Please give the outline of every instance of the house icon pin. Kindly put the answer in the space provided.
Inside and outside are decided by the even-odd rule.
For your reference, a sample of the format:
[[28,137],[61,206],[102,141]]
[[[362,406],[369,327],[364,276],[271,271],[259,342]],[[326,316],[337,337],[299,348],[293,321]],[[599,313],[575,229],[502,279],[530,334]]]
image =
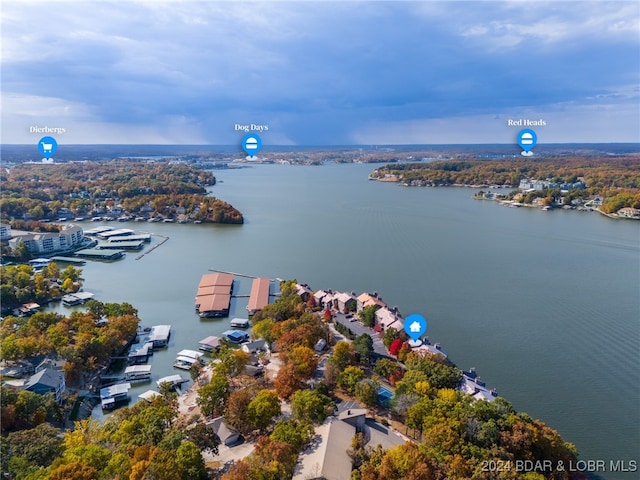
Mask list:
[[410,331],[413,333],[419,333],[421,330],[421,326],[419,322],[415,321],[410,325]]

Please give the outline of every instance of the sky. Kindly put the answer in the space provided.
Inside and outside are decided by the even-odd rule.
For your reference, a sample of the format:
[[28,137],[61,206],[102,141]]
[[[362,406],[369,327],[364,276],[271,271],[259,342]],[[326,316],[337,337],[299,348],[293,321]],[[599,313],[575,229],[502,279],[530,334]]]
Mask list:
[[207,1],[57,1],[3,0],[1,10],[1,144],[36,143],[43,133],[31,132],[31,127],[64,128],[65,133],[54,135],[59,144],[237,144],[245,133],[235,125],[267,125],[269,130],[260,134],[264,145],[289,145],[513,143],[522,126],[508,126],[508,120],[542,120],[546,125],[533,127],[541,143],[640,142],[640,1],[561,1],[464,2],[460,1],[221,2]]

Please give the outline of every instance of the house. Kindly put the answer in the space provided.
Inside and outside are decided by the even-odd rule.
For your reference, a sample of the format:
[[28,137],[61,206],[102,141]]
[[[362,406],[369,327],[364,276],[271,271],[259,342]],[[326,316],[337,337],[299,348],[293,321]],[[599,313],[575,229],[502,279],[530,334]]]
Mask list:
[[325,302],[325,297],[330,294],[330,291],[318,290],[313,295],[314,299],[315,297],[316,303],[317,305],[323,308],[325,307],[324,300]]
[[372,293],[374,294],[368,293],[363,293],[357,297],[357,311],[359,312],[365,307],[373,305],[377,305],[378,308],[382,308],[387,306],[385,302],[378,296],[377,292]]
[[243,438],[239,433],[227,426],[224,421],[223,417],[218,417],[208,422],[207,421],[205,425],[213,430],[220,440],[220,442],[226,446],[231,447],[235,446],[243,442]]
[[296,293],[301,297],[302,301],[306,303],[309,299],[313,292],[312,291],[310,287],[306,284],[296,284]]
[[624,207],[617,211],[617,215],[619,216],[631,218],[636,218],[640,217],[640,209],[633,208],[629,207]]
[[351,311],[355,311],[357,306],[357,298],[354,293],[346,293],[342,292],[338,293],[334,296],[334,305],[337,301],[337,309],[340,311],[344,311],[346,310]]
[[382,330],[386,331],[389,328],[393,328],[399,331],[403,329],[402,319],[397,313],[393,312],[386,307],[378,309],[375,313],[376,323],[382,326]]
[[57,370],[50,368],[45,368],[31,376],[24,386],[24,389],[42,395],[49,393],[53,393],[56,401],[60,401],[66,387],[63,373]]
[[264,351],[268,351],[268,347],[266,341],[262,339],[254,341],[245,343],[242,344],[241,349],[246,352],[250,354],[258,353]]

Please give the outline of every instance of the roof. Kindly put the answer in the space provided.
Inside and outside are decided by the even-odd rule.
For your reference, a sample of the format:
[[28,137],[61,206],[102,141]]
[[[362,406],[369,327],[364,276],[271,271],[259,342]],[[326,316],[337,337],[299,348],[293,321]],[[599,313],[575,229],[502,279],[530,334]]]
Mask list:
[[230,290],[229,286],[225,285],[207,285],[205,286],[200,286],[197,291],[196,296],[197,297],[209,295],[220,294],[229,294]]
[[343,480],[349,478],[352,467],[352,461],[346,452],[351,448],[351,444],[356,428],[342,421],[333,421],[330,425],[326,440],[326,449],[322,464],[321,475],[327,480]]
[[223,417],[218,417],[206,423],[207,426],[211,427],[216,434],[219,438],[223,444],[230,437],[238,435],[238,433],[232,430],[228,427],[224,421]]
[[148,390],[143,393],[137,396],[142,399],[150,402],[156,397],[162,395],[158,392],[153,390]]
[[199,285],[199,287],[218,285],[225,285],[231,287],[233,282],[233,275],[225,273],[211,273],[209,274],[204,274],[201,278]]
[[218,347],[220,344],[220,338],[216,336],[209,336],[197,342],[201,345],[205,345],[214,348]]
[[269,278],[255,278],[252,283],[252,286],[249,301],[247,306],[247,310],[252,311],[256,311],[265,307],[269,302],[270,280]]
[[197,359],[202,356],[203,356],[203,353],[193,350],[188,349],[184,349],[177,353],[177,356],[181,356],[188,357],[192,359]]
[[125,368],[125,372],[124,370],[125,375],[129,373],[146,373],[151,371],[151,365],[133,365]]
[[116,395],[128,393],[131,387],[131,383],[122,383],[116,384],[108,387],[100,388],[100,395],[101,399],[104,399],[116,396]]
[[232,295],[228,294],[204,295],[196,298],[196,303],[198,306],[198,310],[202,312],[215,311],[225,310],[229,308],[230,300]]
[[28,389],[32,388],[37,385],[43,385],[54,389],[58,387],[64,380],[64,376],[60,371],[49,368],[46,368],[30,377],[28,381],[25,383],[24,388],[28,390]]
[[246,347],[247,350],[251,351],[260,349],[264,348],[266,344],[265,340],[261,339],[250,342],[244,343],[242,345],[243,350]]

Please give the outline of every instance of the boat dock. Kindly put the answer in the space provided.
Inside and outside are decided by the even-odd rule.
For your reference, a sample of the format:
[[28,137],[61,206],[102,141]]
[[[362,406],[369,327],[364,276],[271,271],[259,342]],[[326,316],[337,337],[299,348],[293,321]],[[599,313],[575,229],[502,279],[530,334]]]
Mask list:
[[63,305],[68,306],[73,306],[83,304],[85,303],[94,297],[94,294],[89,292],[77,292],[73,294],[67,294],[62,297],[62,301]]
[[82,258],[94,259],[103,260],[114,260],[119,259],[123,257],[125,253],[123,250],[101,250],[93,248],[83,249],[76,252],[75,255]]
[[246,308],[250,316],[253,315],[269,304],[270,280],[269,278],[254,278],[252,285],[249,301]]
[[106,410],[115,408],[118,403],[127,402],[129,399],[129,391],[131,388],[131,383],[120,383],[108,387],[100,388],[100,396],[102,408]]
[[[117,249],[126,250],[139,250],[143,248],[144,241],[138,240],[139,241],[134,241],[102,242],[98,242],[95,248],[99,250],[109,249],[114,250],[119,250]],[[127,236],[123,238],[128,238]]]
[[170,336],[171,325],[157,325],[151,327],[151,330],[149,334],[148,341],[153,344],[153,348],[157,348],[166,347],[168,344]]
[[76,265],[82,265],[86,264],[86,261],[78,258],[62,256],[55,256],[50,258],[50,260],[60,263],[66,263]]
[[195,301],[195,306],[201,318],[220,317],[226,317],[229,313],[233,284],[233,275],[228,273],[213,273],[203,275],[199,283]]

